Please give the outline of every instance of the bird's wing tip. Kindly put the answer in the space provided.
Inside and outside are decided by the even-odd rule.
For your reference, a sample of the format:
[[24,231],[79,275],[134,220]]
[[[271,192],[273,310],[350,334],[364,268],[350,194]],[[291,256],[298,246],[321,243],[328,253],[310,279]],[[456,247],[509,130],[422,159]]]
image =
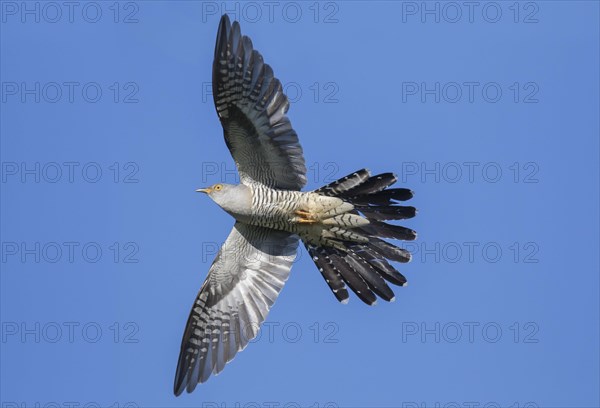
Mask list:
[[225,13],[221,16],[220,21],[221,24],[229,25],[230,23],[230,19],[227,13]]

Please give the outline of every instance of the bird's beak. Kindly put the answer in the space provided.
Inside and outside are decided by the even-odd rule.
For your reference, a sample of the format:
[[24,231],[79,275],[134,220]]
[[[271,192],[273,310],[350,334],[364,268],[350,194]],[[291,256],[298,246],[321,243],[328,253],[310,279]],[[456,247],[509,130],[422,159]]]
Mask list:
[[201,188],[194,191],[199,192],[200,192],[208,194],[212,192],[212,189],[210,188]]

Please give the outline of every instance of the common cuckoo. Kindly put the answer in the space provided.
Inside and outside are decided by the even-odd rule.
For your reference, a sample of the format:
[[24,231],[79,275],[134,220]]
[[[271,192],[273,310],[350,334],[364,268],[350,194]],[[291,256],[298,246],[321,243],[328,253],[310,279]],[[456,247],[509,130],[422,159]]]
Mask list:
[[416,212],[414,207],[397,204],[413,197],[413,191],[403,188],[388,188],[398,180],[392,172],[373,176],[365,168],[316,190],[305,192],[300,191],[306,183],[306,167],[298,137],[286,115],[289,103],[280,83],[247,36],[242,36],[238,21],[231,23],[227,15],[223,15],[219,25],[214,56],[212,82],[214,103],[224,131],[224,138],[238,169],[241,184],[218,184],[197,190],[206,194],[236,220],[233,228],[214,261],[192,307],[183,336],[174,385],[174,394],[179,395],[186,389],[191,392],[212,374],[221,372],[226,364],[254,338],[287,279],[300,241],[306,248],[337,300],[345,304],[349,300],[348,286],[365,304],[374,305],[378,296],[387,301],[394,301],[394,294],[386,282],[402,286],[406,285],[406,279],[388,261],[404,263],[411,259],[411,254],[383,239],[414,240],[417,234],[411,229],[384,222],[412,218]]

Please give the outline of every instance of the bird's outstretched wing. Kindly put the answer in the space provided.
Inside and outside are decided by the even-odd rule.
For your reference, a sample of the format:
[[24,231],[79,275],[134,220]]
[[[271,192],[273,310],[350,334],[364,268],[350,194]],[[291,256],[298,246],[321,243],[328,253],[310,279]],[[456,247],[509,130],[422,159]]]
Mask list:
[[242,183],[259,183],[273,188],[293,190],[300,190],[306,183],[306,169],[302,148],[286,114],[289,107],[289,103],[279,80],[275,78],[271,67],[263,61],[261,54],[253,48],[250,38],[241,35],[239,22],[235,21],[231,24],[227,15],[223,15],[220,21],[215,49],[212,86],[215,106],[224,130],[225,141],[236,163]]
[[257,335],[259,326],[263,322],[287,279],[297,250],[298,238],[288,233],[249,225],[237,222],[214,261],[195,301],[188,319],[182,342],[175,379],[174,390],[175,395],[180,395],[186,387],[188,392],[192,392],[198,383],[205,382],[212,373],[218,374],[230,360]]

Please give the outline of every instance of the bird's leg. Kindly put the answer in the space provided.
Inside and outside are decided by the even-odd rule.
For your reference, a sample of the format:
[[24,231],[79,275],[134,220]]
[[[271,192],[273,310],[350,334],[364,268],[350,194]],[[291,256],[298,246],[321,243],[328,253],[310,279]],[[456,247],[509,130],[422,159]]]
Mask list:
[[304,224],[312,224],[317,222],[317,221],[313,215],[309,211],[301,210],[297,210],[293,213],[299,217],[296,221],[299,223]]

